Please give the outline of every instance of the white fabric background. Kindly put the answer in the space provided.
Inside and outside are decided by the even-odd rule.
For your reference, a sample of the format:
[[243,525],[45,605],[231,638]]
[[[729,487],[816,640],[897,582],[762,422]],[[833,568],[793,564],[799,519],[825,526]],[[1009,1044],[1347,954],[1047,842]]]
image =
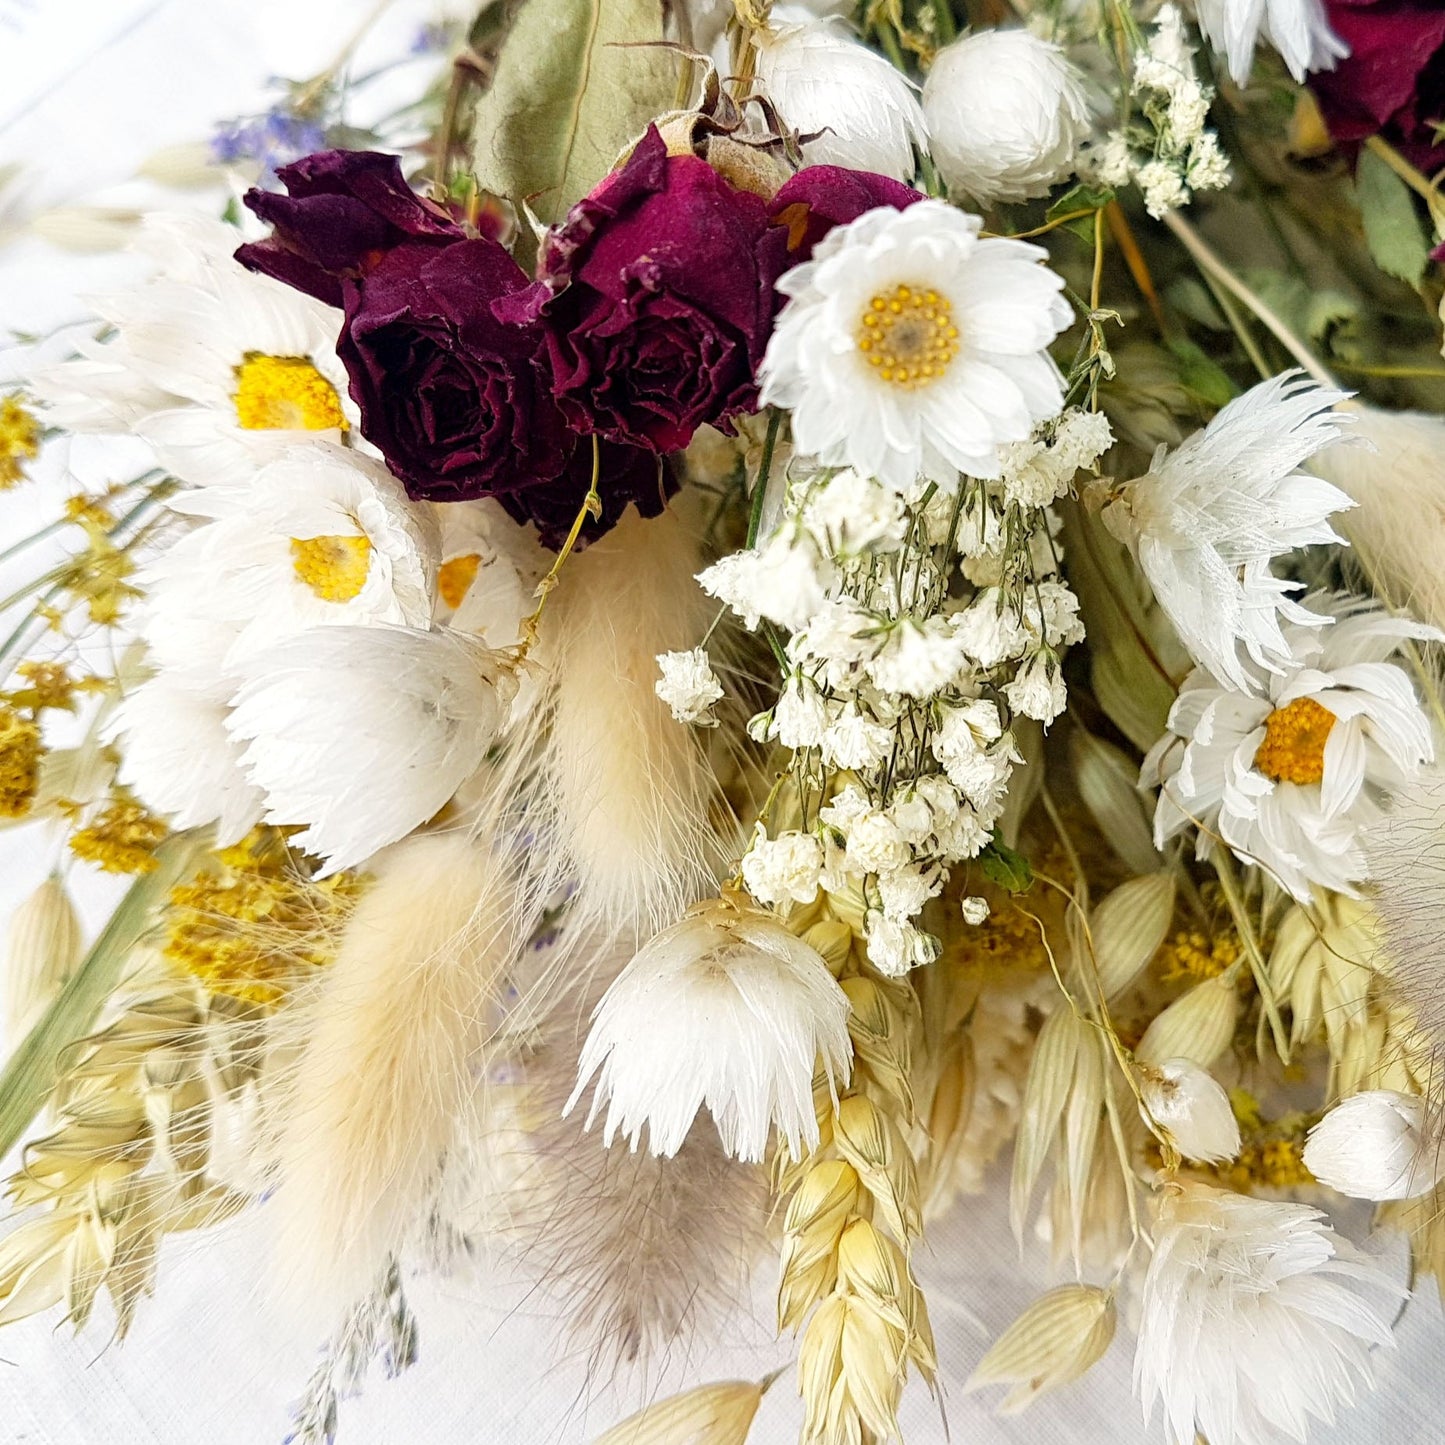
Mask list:
[[[0,207],[0,330],[43,331],[86,314],[81,296],[123,280],[133,263],[117,255],[76,256],[17,233],[26,216],[46,206],[96,201],[139,206],[217,204],[133,179],[137,165],[156,148],[205,137],[214,119],[260,108],[267,75],[303,76],[321,67],[370,7],[370,0],[0,0],[0,161],[25,167],[17,198]],[[0,1331],[0,1441],[44,1445],[278,1445],[287,1430],[287,1407],[312,1369],[315,1342],[298,1338],[261,1288],[265,1209],[225,1233],[175,1241],[163,1259],[161,1288],[123,1348],[112,1343],[110,1320],[99,1316],[78,1340],[48,1316]],[[397,1382],[373,1377],[363,1398],[342,1408],[341,1445],[577,1445],[634,1408],[647,1382],[628,1380],[622,1396],[591,1397],[579,1361],[570,1357],[556,1306],[479,1265],[470,1280],[414,1278],[407,1288],[421,1327],[420,1362]],[[1011,1421],[987,1412],[995,1396],[965,1396],[960,1387],[987,1344],[1048,1281],[1039,1248],[1020,1261],[1006,1225],[1002,1176],[985,1197],[965,1202],[931,1232],[918,1265],[930,1298],[944,1379],[942,1408],[915,1385],[905,1401],[906,1435],[912,1445],[972,1445],[1159,1442],[1163,1431],[1143,1427],[1130,1388],[1131,1344],[1127,1328],[1090,1378]],[[1427,1287],[1402,1317],[1398,1349],[1380,1359],[1380,1390],[1339,1425],[1311,1436],[1325,1445],[1436,1445],[1445,1439],[1445,1329],[1433,1288]],[[754,1314],[729,1326],[727,1347],[678,1361],[651,1388],[762,1374],[789,1360],[770,1328],[773,1264],[758,1265]],[[57,840],[29,827],[0,834],[0,919],[39,881],[57,858]],[[49,518],[57,484],[0,496],[0,547]],[[789,1374],[766,1398],[753,1438],[760,1445],[789,1445],[800,1413]],[[377,47],[388,54],[430,9],[427,0],[397,0],[382,23]],[[71,450],[70,465],[93,478],[127,466],[123,453],[80,443]],[[79,887],[92,931],[114,890],[85,877]],[[22,351],[0,347],[0,387],[23,365]]]

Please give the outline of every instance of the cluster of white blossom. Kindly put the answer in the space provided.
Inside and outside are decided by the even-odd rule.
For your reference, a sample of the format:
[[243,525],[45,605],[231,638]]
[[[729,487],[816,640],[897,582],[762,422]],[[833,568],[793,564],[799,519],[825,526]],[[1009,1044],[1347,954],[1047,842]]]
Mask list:
[[1195,48],[1190,42],[1181,12],[1169,3],[1158,12],[1152,36],[1135,57],[1132,95],[1139,100],[1141,117],[1113,131],[1089,153],[1087,169],[1095,180],[1117,189],[1131,182],[1140,186],[1148,213],[1158,218],[1189,203],[1195,191],[1221,189],[1230,183],[1229,163],[1214,132],[1205,127],[1213,91],[1199,80],[1194,63]]
[[[1037,429],[1034,439],[1004,448],[997,481],[963,478],[951,491],[931,483],[910,496],[851,468],[815,470],[790,478],[783,524],[765,545],[725,557],[701,575],[702,586],[753,628],[764,619],[792,634],[780,644],[787,671],[776,704],[749,724],[754,739],[787,747],[800,808],[797,826],[771,836],[760,823],[741,867],[750,894],[764,904],[812,901],[818,889],[862,899],[870,960],[884,972],[898,974],[935,958],[939,944],[917,922],[925,904],[942,891],[952,865],[978,856],[990,844],[1019,755],[1011,725],[1016,716],[1050,723],[1065,707],[1060,651],[1083,638],[1076,597],[1059,577],[1046,503],[1065,493],[1077,468],[1092,465],[1112,440],[1106,421],[1071,410]],[[986,911],[971,899],[964,916],[980,922]]]

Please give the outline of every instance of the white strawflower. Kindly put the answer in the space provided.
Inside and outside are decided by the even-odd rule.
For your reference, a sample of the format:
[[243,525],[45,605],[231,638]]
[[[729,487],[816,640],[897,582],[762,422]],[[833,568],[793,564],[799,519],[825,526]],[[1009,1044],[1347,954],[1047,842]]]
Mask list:
[[1391,1090],[1371,1090],[1347,1097],[1327,1113],[1310,1131],[1303,1153],[1304,1164],[1321,1183],[1346,1195],[1377,1201],[1409,1199],[1429,1191],[1442,1175],[1442,1159],[1438,1142],[1427,1135],[1424,1099]]
[[1303,81],[1308,71],[1334,68],[1336,60],[1349,54],[1349,47],[1332,31],[1321,0],[1194,0],[1200,28],[1213,47],[1226,55],[1231,76],[1239,86],[1248,82],[1256,44],[1262,40],[1278,51],[1297,82]]
[[768,915],[721,899],[694,906],[682,920],[649,940],[604,994],[580,1057],[578,1083],[566,1108],[572,1109],[595,1074],[599,1077],[587,1120],[589,1127],[605,1104],[604,1142],[620,1133],[635,1150],[645,1124],[651,1153],[671,1157],[681,1147],[701,1106],[710,1109],[726,1152],[751,1163],[763,1160],[774,1125],[795,1160],[817,1145],[819,1136],[811,1083],[819,1063],[831,1089],[849,1078],[851,1063],[847,999],[817,952]]
[[991,910],[988,901],[980,896],[975,895],[964,897],[960,903],[960,912],[965,922],[972,926],[982,925],[988,918]]
[[1360,832],[1381,817],[1386,794],[1417,774],[1434,753],[1430,725],[1404,669],[1388,660],[1408,638],[1435,637],[1433,629],[1386,613],[1369,603],[1326,593],[1307,598],[1336,620],[1327,628],[1287,626],[1284,635],[1290,658],[1282,672],[1250,677],[1246,693],[1223,687],[1200,668],[1189,674],[1168,717],[1168,731],[1144,759],[1142,781],[1162,784],[1155,815],[1157,845],[1195,823],[1199,826],[1196,853],[1207,858],[1217,837],[1244,862],[1264,866],[1298,901],[1307,902],[1317,888],[1353,895],[1368,872]]
[[1373,1383],[1371,1347],[1392,1345],[1390,1318],[1406,1293],[1375,1264],[1327,1226],[1320,1211],[1299,1204],[1267,1201],[1192,1183],[1171,1187],[1160,1203],[1154,1235],[1154,1249],[1143,1287],[1134,1368],[1135,1387],[1148,1414],[1162,1401],[1168,1438],[1179,1445],[1202,1438],[1234,1445],[1264,1445],[1304,1440],[1310,1418],[1331,1422],[1337,1409]]
[[1071,174],[1077,149],[1089,130],[1089,112],[1082,76],[1057,46],[1023,29],[978,31],[952,43],[937,53],[923,90],[923,105],[935,164],[947,184],[989,206],[999,201],[1020,201],[1044,195],[1057,182]]
[[927,149],[927,131],[923,111],[911,85],[891,63],[826,20],[756,32],[758,81],[786,124],[806,139],[802,151],[806,163],[834,165],[881,174],[907,182],[915,171],[914,151]]
[[881,206],[828,233],[808,262],[785,273],[777,287],[789,298],[778,319],[760,371],[763,402],[791,409],[795,449],[831,466],[851,466],[910,497],[923,474],[951,491],[959,471],[992,478],[1000,474],[999,445],[1028,439],[1036,422],[1057,414],[1062,402],[1061,378],[1046,349],[1072,319],[1059,276],[1039,263],[1047,253],[1022,241],[979,237],[981,219],[930,199],[900,211]]
[[656,659],[662,676],[654,685],[655,693],[670,709],[675,720],[682,723],[708,727],[718,726],[717,720],[711,713],[712,706],[724,696],[724,690],[713,671],[705,649],[698,647],[684,651],[676,651],[659,654]]
[[790,900],[801,903],[811,902],[816,896],[824,860],[823,846],[815,836],[798,832],[784,833],[770,840],[759,823],[753,843],[741,863],[742,876],[750,894],[761,904],[775,904]]
[[362,863],[380,848],[403,837],[438,812],[480,764],[503,723],[513,688],[510,677],[498,672],[496,656],[458,633],[381,627],[316,628],[300,634],[247,661],[226,727],[245,747],[242,761],[251,779],[265,795],[267,822],[306,826],[294,839],[296,846],[326,859],[328,872]]
[[1346,394],[1320,386],[1293,370],[1259,384],[1226,405],[1208,425],[1170,452],[1160,447],[1148,474],[1126,485],[1103,514],[1112,531],[1132,547],[1156,597],[1193,657],[1221,680],[1243,690],[1248,684],[1237,644],[1242,642],[1249,657],[1266,669],[1282,666],[1289,653],[1280,622],[1325,624],[1289,597],[1301,585],[1276,578],[1269,572],[1272,559],[1304,545],[1340,541],[1327,518],[1355,505],[1343,491],[1299,469],[1311,455],[1337,439],[1344,418],[1332,409]]
[[177,830],[216,824],[216,846],[226,847],[238,841],[262,818],[263,795],[241,769],[242,745],[227,732],[228,704],[232,685],[222,677],[166,669],[125,695],[107,731],[106,738],[122,740],[116,778],[153,811],[167,818]]
[[1208,1072],[1186,1059],[1172,1059],[1155,1066],[1144,1064],[1138,1072],[1142,1113],[1166,1131],[1181,1153],[1188,1159],[1211,1164],[1235,1158],[1241,1147],[1240,1130],[1226,1091]]

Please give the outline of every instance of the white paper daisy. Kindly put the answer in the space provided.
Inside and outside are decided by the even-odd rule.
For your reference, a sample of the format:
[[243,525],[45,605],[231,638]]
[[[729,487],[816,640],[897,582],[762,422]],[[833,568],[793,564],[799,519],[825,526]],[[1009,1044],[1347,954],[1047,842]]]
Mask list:
[[1147,474],[1126,484],[1102,515],[1112,531],[1131,546],[1159,602],[1194,659],[1235,689],[1249,686],[1238,644],[1262,668],[1281,666],[1290,651],[1280,623],[1324,626],[1330,619],[1313,615],[1290,596],[1302,586],[1272,575],[1271,560],[1301,546],[1340,541],[1327,518],[1356,504],[1342,490],[1299,469],[1312,455],[1337,439],[1347,418],[1333,409],[1349,394],[1318,385],[1294,370],[1263,382],[1227,404],[1210,423],[1171,452],[1160,446]]
[[229,665],[303,629],[324,625],[395,625],[424,628],[431,624],[439,542],[432,508],[411,501],[381,464],[339,447],[317,443],[292,447],[257,472],[244,494],[210,488],[185,495],[187,510],[213,519],[173,550],[184,553],[193,615],[233,628],[236,638],[227,659]]
[[1181,1443],[1201,1438],[1238,1445],[1265,1445],[1305,1440],[1310,1419],[1332,1422],[1338,1409],[1373,1384],[1372,1346],[1392,1346],[1391,1322],[1406,1292],[1377,1263],[1328,1227],[1320,1211],[1297,1203],[1257,1199],[1195,1183],[1174,1188],[1162,1195],[1155,1224],[1153,1253],[1142,1290],[1134,1367],[1135,1387],[1149,1416],[1157,1402],[1163,1405],[1166,1438]]
[[1154,821],[1158,845],[1195,822],[1200,826],[1196,852],[1207,858],[1217,837],[1244,861],[1264,865],[1294,897],[1307,902],[1316,888],[1352,894],[1368,872],[1360,831],[1381,816],[1383,796],[1419,771],[1434,755],[1430,725],[1404,669],[1388,660],[1406,639],[1437,636],[1429,627],[1389,615],[1368,602],[1327,594],[1306,599],[1336,621],[1326,629],[1286,627],[1292,658],[1280,674],[1252,673],[1250,692],[1224,688],[1202,669],[1190,674],[1168,717],[1169,730],[1144,759],[1143,782],[1162,784]]
[[1026,440],[1036,422],[1057,414],[1063,401],[1060,373],[1045,349],[1072,320],[1061,277],[1039,263],[1047,253],[1023,242],[978,236],[981,219],[932,199],[898,210],[880,207],[833,231],[819,245],[812,260],[786,273],[777,286],[790,298],[779,317],[760,372],[763,402],[791,409],[794,447],[828,465],[853,467],[909,495],[921,476],[951,487],[960,471],[987,479],[1000,475],[999,445]]
[[246,271],[232,259],[242,235],[224,223],[199,216],[162,214],[148,217],[140,245],[157,263],[157,273],[141,286],[96,302],[98,313],[114,330],[106,340],[81,343],[81,358],[51,367],[34,378],[33,389],[52,423],[71,431],[134,431],[152,445],[162,466],[195,485],[243,485],[260,465],[300,439],[353,437],[360,418],[348,395],[346,373],[334,350],[339,318],[333,309],[273,280]]

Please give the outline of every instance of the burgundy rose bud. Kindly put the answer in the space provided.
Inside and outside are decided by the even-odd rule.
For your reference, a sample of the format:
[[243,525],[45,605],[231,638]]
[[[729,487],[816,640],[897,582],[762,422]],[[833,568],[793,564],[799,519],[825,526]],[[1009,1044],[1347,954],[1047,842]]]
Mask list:
[[[659,515],[679,486],[667,459],[646,449],[599,440],[598,492],[602,510],[600,518],[587,518],[579,536],[579,547],[601,536],[617,524],[630,503],[644,518]],[[497,495],[497,500],[516,522],[535,524],[543,547],[559,552],[581,510],[591,485],[594,459],[592,438],[581,438],[565,471],[555,482]]]
[[545,245],[539,269],[547,291],[505,311],[518,319],[540,318],[545,329],[553,391],[569,422],[580,431],[665,453],[685,446],[701,423],[718,425],[758,404],[754,377],[765,349],[776,304],[774,283],[786,264],[786,236],[770,224],[763,199],[732,186],[696,155],[670,155],[656,128],[651,127],[626,164],[577,204]]
[[451,501],[508,493],[554,481],[568,464],[575,442],[550,394],[539,360],[542,340],[536,327],[505,324],[494,315],[495,302],[527,291],[533,285],[499,242],[478,238],[440,247],[415,240],[393,248],[363,277],[342,282],[346,317],[336,349],[350,376],[350,391],[361,412],[361,428],[414,498]]
[[386,254],[404,242],[443,246],[465,239],[466,232],[441,208],[417,195],[405,181],[397,157],[376,152],[336,150],[312,154],[278,171],[288,195],[251,189],[245,196],[245,205],[274,229],[269,239],[241,246],[235,255],[242,264],[335,306],[342,305],[341,280],[370,272]]
[[772,221],[787,228],[789,261],[796,264],[808,260],[819,241],[835,226],[849,223],[868,211],[886,205],[901,210],[925,198],[921,193],[887,176],[828,165],[814,165],[798,171],[777,192],[768,206]]
[[1429,174],[1445,164],[1445,144],[1440,143],[1433,122],[1445,121],[1445,6],[1438,0],[1325,0],[1329,24],[1351,50],[1332,71],[1318,73],[1309,79],[1331,134],[1339,143],[1354,144],[1379,133],[1412,163]]

